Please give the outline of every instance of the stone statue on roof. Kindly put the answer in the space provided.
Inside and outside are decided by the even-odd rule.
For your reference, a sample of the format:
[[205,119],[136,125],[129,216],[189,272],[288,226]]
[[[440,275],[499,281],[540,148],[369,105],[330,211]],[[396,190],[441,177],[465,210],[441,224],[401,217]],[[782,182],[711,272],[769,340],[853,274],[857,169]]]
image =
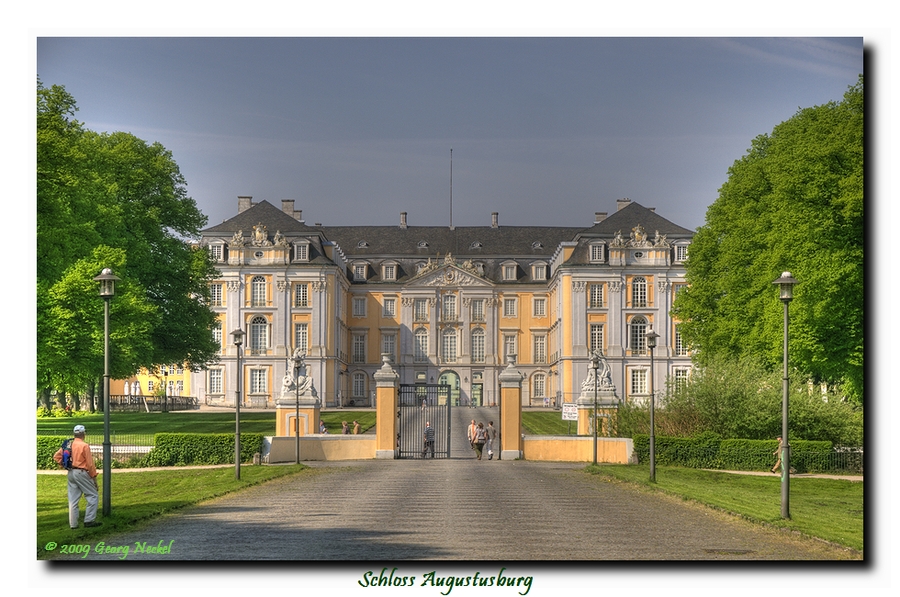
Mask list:
[[261,223],[259,223],[253,227],[253,234],[251,244],[258,247],[263,246],[270,246],[273,244],[268,239],[267,227]]
[[234,234],[230,242],[230,246],[235,247],[240,247],[244,246],[243,234],[242,230],[237,230]]

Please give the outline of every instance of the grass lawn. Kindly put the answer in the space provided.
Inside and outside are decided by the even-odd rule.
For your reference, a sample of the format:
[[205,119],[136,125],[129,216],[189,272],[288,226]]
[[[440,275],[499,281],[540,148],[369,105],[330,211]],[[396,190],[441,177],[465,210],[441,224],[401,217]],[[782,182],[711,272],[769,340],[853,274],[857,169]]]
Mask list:
[[585,470],[591,474],[604,475],[709,505],[754,521],[799,532],[863,552],[864,493],[862,482],[831,479],[792,477],[790,483],[790,520],[781,519],[781,479],[776,476],[741,475],[675,467],[656,467],[656,484],[649,483],[649,465],[589,465]]
[[[162,432],[189,433],[235,433],[235,416],[233,412],[220,412],[122,413],[116,412],[110,414],[110,432],[116,435],[151,435]],[[82,416],[62,418],[37,418],[37,435],[71,435],[74,424],[86,425],[89,442],[103,435],[103,413]],[[375,426],[375,411],[336,411],[328,410],[319,414],[331,433],[340,433],[342,420],[352,423],[354,419],[359,421],[363,433]],[[259,433],[275,435],[276,413],[273,409],[266,411],[241,411],[241,433]]]
[[[98,513],[102,510],[102,474],[97,477],[101,495],[97,518],[103,523],[102,527],[70,529],[68,524],[67,481],[65,474],[37,474],[37,559],[52,559],[57,552],[46,549],[49,544],[95,543],[109,534],[132,530],[162,514],[273,479],[294,474],[315,474],[303,465],[280,466],[241,466],[241,481],[234,480],[234,467],[200,469],[114,473],[111,484],[111,515],[107,519]],[[84,500],[81,501],[81,522],[84,515]]]
[[577,421],[563,421],[561,411],[522,411],[522,426],[525,433],[531,435],[576,435],[577,429]]

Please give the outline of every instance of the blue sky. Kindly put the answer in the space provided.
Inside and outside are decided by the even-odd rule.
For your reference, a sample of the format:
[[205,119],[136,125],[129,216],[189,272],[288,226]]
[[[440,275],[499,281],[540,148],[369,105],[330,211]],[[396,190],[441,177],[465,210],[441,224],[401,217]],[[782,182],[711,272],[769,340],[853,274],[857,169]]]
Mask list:
[[187,181],[189,193],[213,225],[236,214],[238,194],[280,205],[280,199],[294,199],[308,222],[334,225],[395,224],[406,210],[411,225],[449,225],[452,153],[452,216],[454,225],[490,225],[490,212],[500,212],[500,225],[591,225],[595,211],[615,211],[615,199],[627,197],[690,229],[700,226],[732,163],[746,152],[752,139],[792,116],[800,108],[838,100],[863,70],[863,38],[775,37],[431,37],[305,37],[37,37],[36,70],[44,85],[64,85],[79,104],[78,118],[95,131],[128,131],[143,139],[160,142],[172,152]]

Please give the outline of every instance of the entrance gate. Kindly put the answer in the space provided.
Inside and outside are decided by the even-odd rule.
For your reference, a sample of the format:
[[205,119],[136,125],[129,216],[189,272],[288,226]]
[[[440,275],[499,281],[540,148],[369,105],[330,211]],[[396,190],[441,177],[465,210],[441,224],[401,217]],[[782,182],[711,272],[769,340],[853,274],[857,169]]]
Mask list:
[[450,430],[451,386],[442,384],[401,384],[399,388],[399,405],[398,410],[399,424],[398,459],[423,459],[425,422],[429,422],[435,430],[435,458],[450,458]]

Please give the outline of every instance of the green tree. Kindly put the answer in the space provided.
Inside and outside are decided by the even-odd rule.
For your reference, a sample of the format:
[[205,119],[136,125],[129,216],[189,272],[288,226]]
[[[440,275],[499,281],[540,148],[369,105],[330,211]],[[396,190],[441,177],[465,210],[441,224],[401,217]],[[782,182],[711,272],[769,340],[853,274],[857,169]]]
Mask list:
[[720,356],[759,358],[772,371],[782,362],[783,308],[772,282],[784,271],[790,271],[798,281],[790,308],[790,364],[814,381],[841,385],[845,394],[859,401],[863,393],[863,200],[864,196],[863,145],[864,93],[862,76],[856,84],[849,88],[842,101],[800,110],[795,116],[775,127],[771,134],[758,136],[745,156],[734,163],[716,201],[709,207],[705,222],[694,237],[686,267],[689,287],[674,303],[673,314],[682,321],[680,331],[695,348],[700,365]]
[[186,191],[186,184],[170,152],[158,143],[149,144],[127,133],[98,133],[87,130],[73,117],[77,109],[74,99],[60,86],[45,87],[37,82],[37,348],[38,388],[83,388],[96,378],[98,361],[102,370],[102,346],[91,340],[102,329],[103,304],[93,277],[109,266],[121,280],[111,304],[111,367],[115,376],[128,376],[142,366],[151,368],[162,364],[183,363],[193,370],[215,359],[219,347],[211,337],[215,315],[206,305],[209,281],[216,273],[207,253],[192,246],[206,220]]

